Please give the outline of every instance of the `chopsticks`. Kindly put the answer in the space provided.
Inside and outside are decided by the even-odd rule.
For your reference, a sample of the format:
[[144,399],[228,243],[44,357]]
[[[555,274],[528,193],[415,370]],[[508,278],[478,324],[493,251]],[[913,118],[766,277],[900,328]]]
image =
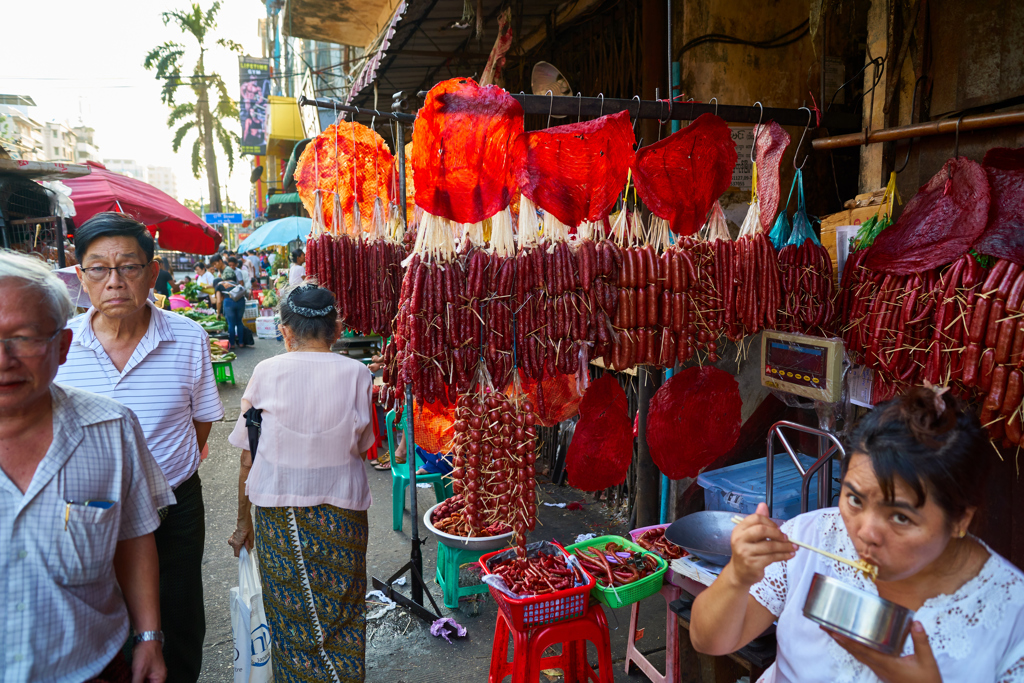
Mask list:
[[[803,548],[820,554],[836,561],[846,564],[863,573],[873,580],[877,577],[878,567],[869,563],[859,560],[851,560],[847,558],[815,547],[793,539],[789,539],[789,542]],[[745,519],[737,514],[731,517],[730,521],[736,525]]]

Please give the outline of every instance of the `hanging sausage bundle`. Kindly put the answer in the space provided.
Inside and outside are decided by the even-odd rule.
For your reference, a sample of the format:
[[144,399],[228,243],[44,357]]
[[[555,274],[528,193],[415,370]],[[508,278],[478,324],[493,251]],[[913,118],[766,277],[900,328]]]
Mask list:
[[329,127],[306,147],[296,167],[296,183],[304,204],[314,219],[314,227],[307,242],[307,270],[319,283],[332,291],[337,298],[339,315],[345,326],[365,334],[378,333],[388,337],[392,333],[401,276],[401,236],[388,227],[385,211],[388,201],[387,183],[393,160],[386,143],[373,131],[355,122],[340,122]]
[[[521,192],[516,296],[517,332],[525,375],[534,379],[578,372],[593,355],[602,353],[611,344],[610,325],[617,301],[605,279],[615,274],[615,260],[596,242],[598,227],[608,215],[626,181],[634,138],[626,111],[588,121],[525,133],[516,141],[515,172]],[[535,206],[544,212],[539,224]],[[576,240],[569,239],[571,229],[576,229]]]

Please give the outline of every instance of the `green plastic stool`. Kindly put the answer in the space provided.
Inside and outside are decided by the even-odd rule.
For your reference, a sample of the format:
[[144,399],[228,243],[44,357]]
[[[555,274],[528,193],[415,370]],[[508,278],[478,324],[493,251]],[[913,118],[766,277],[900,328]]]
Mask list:
[[233,366],[231,361],[213,361],[212,364],[215,374],[216,383],[225,383],[230,381],[232,385],[235,385],[235,377],[233,371]]
[[450,547],[438,541],[438,548],[436,580],[443,590],[443,602],[445,607],[451,609],[457,609],[460,597],[489,592],[487,583],[464,587],[459,586],[459,573],[461,565],[470,564],[476,564],[480,557],[492,550],[479,551],[475,550]]
[[[409,483],[409,468],[407,463],[399,465],[395,460],[395,440],[393,430],[395,423],[395,411],[391,410],[387,413],[385,421],[391,460],[391,469],[392,476],[393,530],[402,531],[405,506],[406,489]],[[438,503],[453,495],[451,481],[438,473],[417,475],[417,483],[432,483],[436,499]],[[417,455],[416,462],[417,470],[423,466],[423,462]],[[404,429],[404,417],[398,426]],[[417,523],[418,519],[412,522]]]

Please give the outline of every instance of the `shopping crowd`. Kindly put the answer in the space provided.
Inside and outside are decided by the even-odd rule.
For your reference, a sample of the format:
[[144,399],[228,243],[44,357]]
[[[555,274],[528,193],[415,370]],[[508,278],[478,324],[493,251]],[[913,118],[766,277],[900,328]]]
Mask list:
[[[211,364],[208,334],[196,322],[155,305],[151,292],[174,278],[154,257],[154,241],[144,226],[124,214],[101,213],[79,227],[75,241],[78,276],[92,306],[77,318],[65,284],[39,260],[0,251],[0,551],[0,565],[8,598],[0,607],[6,630],[0,676],[9,681],[195,682],[200,675],[205,627],[202,573],[205,518],[199,462],[213,423],[225,417]],[[369,492],[362,456],[375,442],[371,419],[371,375],[361,363],[329,352],[340,331],[333,295],[303,280],[301,252],[293,254],[290,278],[297,284],[285,290],[279,310],[287,353],[259,364],[245,392],[241,412],[254,408],[265,416],[258,459],[251,454],[243,415],[229,439],[241,452],[238,530],[228,542],[236,549],[257,546],[278,681],[319,680],[325,665],[336,681],[363,681],[365,562]],[[221,281],[242,284],[264,265],[256,256],[225,254],[195,268],[197,280],[214,271]],[[230,291],[220,301],[230,315]]]

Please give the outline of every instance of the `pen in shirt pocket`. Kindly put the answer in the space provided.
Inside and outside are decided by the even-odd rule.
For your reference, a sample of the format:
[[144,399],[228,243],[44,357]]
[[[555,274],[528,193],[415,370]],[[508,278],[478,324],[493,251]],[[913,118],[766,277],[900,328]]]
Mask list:
[[66,501],[65,520],[64,530],[66,531],[69,522],[71,506],[74,505],[81,505],[85,507],[90,507],[104,509],[108,509],[114,505],[113,501],[105,500],[89,500],[82,502],[75,501]]

